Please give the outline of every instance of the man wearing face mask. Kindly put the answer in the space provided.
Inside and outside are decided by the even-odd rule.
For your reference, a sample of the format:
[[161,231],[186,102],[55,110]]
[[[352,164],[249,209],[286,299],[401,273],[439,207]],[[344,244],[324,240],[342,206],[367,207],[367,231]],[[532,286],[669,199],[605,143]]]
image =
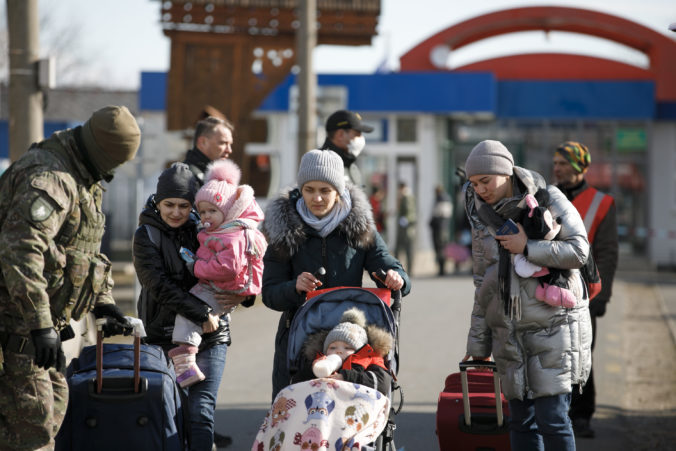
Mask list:
[[363,124],[361,116],[357,113],[345,110],[339,110],[330,115],[326,123],[327,137],[320,150],[330,150],[336,152],[343,160],[346,181],[348,181],[359,187],[363,188],[364,186],[359,168],[354,164],[357,158],[365,146],[365,139],[362,133],[369,133],[373,131],[373,127]]

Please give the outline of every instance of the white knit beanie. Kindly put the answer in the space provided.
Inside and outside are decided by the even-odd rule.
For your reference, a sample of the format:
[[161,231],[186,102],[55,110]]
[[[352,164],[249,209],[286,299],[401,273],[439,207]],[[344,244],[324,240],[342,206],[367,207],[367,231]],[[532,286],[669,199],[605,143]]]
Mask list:
[[306,183],[312,181],[320,181],[331,184],[337,190],[339,194],[342,194],[345,188],[345,178],[342,158],[337,153],[327,150],[318,150],[314,149],[304,154],[301,160],[297,176],[297,182],[299,189]]
[[513,173],[514,160],[512,155],[506,147],[501,142],[493,140],[486,140],[477,144],[472,150],[465,163],[465,169],[467,178],[477,175],[506,175],[511,176]]

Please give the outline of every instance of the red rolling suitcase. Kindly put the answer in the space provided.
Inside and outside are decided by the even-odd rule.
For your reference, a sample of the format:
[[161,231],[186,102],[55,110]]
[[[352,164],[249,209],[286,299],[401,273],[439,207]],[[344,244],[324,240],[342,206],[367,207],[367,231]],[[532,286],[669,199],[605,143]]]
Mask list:
[[[441,451],[451,450],[494,451],[510,450],[508,426],[508,404],[501,392],[499,379],[494,362],[480,361],[468,361],[459,363],[460,372],[450,374],[446,379],[444,390],[440,393],[436,417],[436,430]],[[472,368],[486,368],[491,371],[468,370]]]

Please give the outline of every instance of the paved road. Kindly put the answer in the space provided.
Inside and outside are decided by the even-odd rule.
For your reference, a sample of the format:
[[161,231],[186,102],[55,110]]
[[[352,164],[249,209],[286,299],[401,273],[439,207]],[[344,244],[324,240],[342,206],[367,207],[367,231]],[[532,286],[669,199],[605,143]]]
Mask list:
[[[578,451],[594,451],[637,449],[670,449],[676,439],[673,426],[676,415],[676,363],[676,349],[667,325],[676,318],[676,274],[667,275],[667,280],[653,272],[638,268],[620,273],[614,287],[614,295],[606,316],[601,319],[594,356],[598,408],[593,424],[598,436],[593,440],[578,440]],[[405,391],[405,405],[397,420],[396,442],[398,448],[407,451],[438,450],[435,432],[435,418],[438,395],[447,374],[457,370],[457,363],[463,356],[472,301],[473,285],[469,276],[449,276],[444,278],[418,277],[413,279],[413,291],[404,301],[401,327],[399,380]],[[270,402],[273,343],[279,314],[268,309],[259,302],[250,309],[239,308],[233,315],[233,346],[229,349],[224,377],[219,392],[216,420],[216,430],[234,437],[232,449],[237,451],[249,449]],[[635,446],[636,434],[646,437],[641,446]],[[655,342],[663,344],[656,349]]]
[[[436,402],[445,378],[463,356],[473,290],[469,277],[449,278],[442,279],[414,279],[414,292],[405,298],[402,313],[400,344],[400,365],[399,380],[405,392],[405,407],[397,419],[396,444],[408,450],[436,450],[435,422]],[[216,416],[216,430],[234,437],[233,449],[244,450],[252,443],[270,402],[271,387],[272,347],[279,314],[258,304],[250,309],[238,309],[233,316],[233,344],[228,353],[225,373],[219,393],[219,401]]]

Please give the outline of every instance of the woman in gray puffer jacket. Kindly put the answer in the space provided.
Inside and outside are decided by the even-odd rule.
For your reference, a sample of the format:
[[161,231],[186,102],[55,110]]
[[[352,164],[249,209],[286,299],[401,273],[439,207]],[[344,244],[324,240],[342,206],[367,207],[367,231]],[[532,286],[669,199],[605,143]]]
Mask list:
[[[568,416],[572,384],[585,384],[591,365],[591,330],[587,296],[579,270],[587,259],[589,247],[583,223],[576,209],[556,187],[546,184],[542,176],[532,171],[514,166],[512,154],[499,141],[482,141],[472,150],[466,162],[466,170],[469,181],[465,191],[466,209],[472,231],[473,273],[476,290],[465,359],[485,360],[493,356],[501,378],[503,391],[510,404],[510,437],[513,450],[575,450],[575,443],[572,429]],[[514,271],[512,262],[514,254],[520,253],[537,266],[569,270],[566,286],[575,296],[577,302],[574,308],[556,307],[535,299],[538,278],[521,278]],[[528,239],[520,223],[526,209],[524,195],[534,194],[541,189],[546,189],[550,197],[546,206],[562,227],[553,241]],[[519,231],[510,235],[496,235],[496,230],[509,219],[517,222]]]

